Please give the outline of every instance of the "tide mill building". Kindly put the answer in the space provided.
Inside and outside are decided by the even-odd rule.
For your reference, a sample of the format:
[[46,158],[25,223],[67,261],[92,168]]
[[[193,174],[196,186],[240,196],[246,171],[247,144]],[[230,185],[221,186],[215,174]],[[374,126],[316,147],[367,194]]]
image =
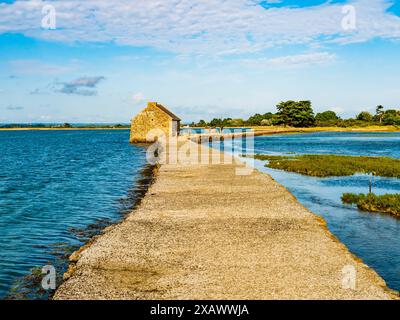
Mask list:
[[182,120],[162,105],[156,102],[148,102],[147,107],[142,110],[131,120],[130,141],[132,143],[139,143],[154,142],[155,139],[148,135],[155,130],[160,130],[164,133],[166,137],[178,135],[180,130],[180,121]]

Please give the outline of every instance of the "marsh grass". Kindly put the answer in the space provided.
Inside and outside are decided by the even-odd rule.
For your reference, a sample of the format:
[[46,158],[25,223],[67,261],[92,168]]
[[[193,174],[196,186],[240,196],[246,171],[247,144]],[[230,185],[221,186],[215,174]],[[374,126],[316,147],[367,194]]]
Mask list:
[[356,204],[359,209],[364,211],[375,212],[379,212],[392,214],[400,217],[400,194],[394,194],[376,195],[372,193],[366,195],[362,194],[344,193],[341,198],[343,203],[348,204]]
[[359,173],[371,173],[378,176],[400,178],[400,160],[387,157],[346,156],[336,155],[315,155],[275,156],[258,154],[253,157],[259,160],[268,161],[266,167],[288,171],[310,176],[322,177],[337,176],[350,176]]

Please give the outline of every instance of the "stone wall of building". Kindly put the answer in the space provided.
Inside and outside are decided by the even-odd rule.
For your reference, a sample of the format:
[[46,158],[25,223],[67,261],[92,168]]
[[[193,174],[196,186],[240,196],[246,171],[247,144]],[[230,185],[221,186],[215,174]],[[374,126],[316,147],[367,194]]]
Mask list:
[[149,102],[146,108],[139,113],[136,117],[132,119],[131,125],[130,140],[131,143],[139,143],[154,142],[154,139],[148,139],[147,136],[149,132],[155,129],[161,130],[166,136],[170,136],[172,125],[172,121],[171,117],[157,107],[157,103]]

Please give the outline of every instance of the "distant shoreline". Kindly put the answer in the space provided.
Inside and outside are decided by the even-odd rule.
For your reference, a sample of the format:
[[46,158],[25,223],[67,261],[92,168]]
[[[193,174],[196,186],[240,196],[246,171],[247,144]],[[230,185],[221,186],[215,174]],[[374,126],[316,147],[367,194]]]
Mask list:
[[284,127],[255,127],[249,126],[248,128],[254,129],[255,132],[260,131],[268,131],[277,132],[281,131],[290,132],[297,132],[301,133],[302,132],[399,132],[400,128],[393,126],[378,126],[356,127],[310,127],[306,128]]
[[[266,134],[293,133],[323,132],[399,132],[400,128],[393,126],[379,126],[357,127],[313,127],[303,128],[285,127],[263,126],[246,126],[244,127],[225,127],[225,129],[232,129],[249,128],[254,129],[255,133],[258,131],[262,131]],[[76,130],[129,130],[129,127],[97,127],[92,127],[24,127],[4,128],[0,127],[0,131],[33,131]],[[192,127],[188,129],[205,129],[207,128],[196,127]]]
[[[251,126],[246,127],[226,127],[223,129],[241,129],[245,128],[254,129],[253,136],[262,136],[280,134],[299,134],[303,133],[326,132],[389,132],[400,132],[400,128],[393,126],[380,126],[358,127],[317,127],[299,128],[291,127],[257,126],[259,127]],[[220,136],[220,133],[215,133],[210,135]],[[206,129],[198,127],[194,129]],[[197,134],[197,136],[201,136],[203,134]],[[230,133],[235,135],[235,132]]]
[[87,130],[129,130],[129,128],[124,127],[120,128],[106,127],[79,127],[65,128],[59,127],[61,128],[51,127],[42,127],[38,128],[30,127],[23,127],[19,128],[0,128],[0,131],[54,131],[59,130],[66,131]]

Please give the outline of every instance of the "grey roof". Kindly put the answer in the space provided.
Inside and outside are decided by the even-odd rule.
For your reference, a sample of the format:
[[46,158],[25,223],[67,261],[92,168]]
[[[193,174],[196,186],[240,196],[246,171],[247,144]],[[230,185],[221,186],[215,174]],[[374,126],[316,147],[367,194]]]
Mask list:
[[173,120],[180,121],[182,120],[177,116],[162,105],[157,103],[156,106],[165,113],[170,116]]

